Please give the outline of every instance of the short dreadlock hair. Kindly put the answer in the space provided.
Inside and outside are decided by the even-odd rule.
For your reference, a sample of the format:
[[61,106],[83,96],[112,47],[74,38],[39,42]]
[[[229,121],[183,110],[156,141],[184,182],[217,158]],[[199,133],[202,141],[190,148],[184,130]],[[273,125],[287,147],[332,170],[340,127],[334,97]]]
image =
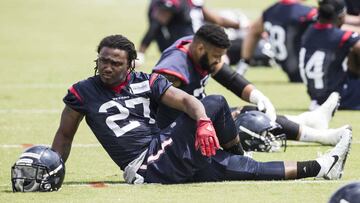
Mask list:
[[211,24],[205,24],[196,32],[194,37],[194,41],[198,40],[202,40],[216,47],[221,48],[227,49],[229,48],[231,44],[229,39],[223,28],[217,25]]
[[[137,53],[135,47],[133,43],[125,37],[121,35],[111,35],[102,39],[100,43],[97,48],[97,53],[100,53],[100,50],[104,47],[112,48],[117,49],[123,50],[127,52],[128,56],[128,64],[130,68],[130,71],[133,71],[135,67],[135,65],[134,61],[137,57]],[[96,64],[95,71],[95,75],[96,73],[98,68]]]

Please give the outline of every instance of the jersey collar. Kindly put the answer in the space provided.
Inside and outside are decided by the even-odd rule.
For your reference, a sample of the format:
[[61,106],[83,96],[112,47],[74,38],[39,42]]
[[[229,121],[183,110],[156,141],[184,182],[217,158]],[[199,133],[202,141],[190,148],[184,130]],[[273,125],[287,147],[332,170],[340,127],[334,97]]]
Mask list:
[[129,81],[131,76],[130,77],[131,73],[130,75],[131,72],[128,72],[126,79],[124,82],[116,86],[110,88],[118,94],[122,92],[120,91],[127,85]]
[[286,5],[298,3],[298,0],[281,0],[280,2],[283,4],[288,4]]
[[199,64],[194,63],[191,52],[188,49],[185,45],[186,45],[192,42],[192,40],[182,40],[184,41],[180,41],[179,44],[176,45],[176,48],[185,53],[186,53],[194,65],[195,70],[203,77],[206,77],[204,76],[208,75],[208,71],[204,70]]
[[320,29],[318,30],[323,29],[328,29],[333,27],[334,26],[330,23],[323,23],[317,22],[314,24],[314,28],[316,29]]

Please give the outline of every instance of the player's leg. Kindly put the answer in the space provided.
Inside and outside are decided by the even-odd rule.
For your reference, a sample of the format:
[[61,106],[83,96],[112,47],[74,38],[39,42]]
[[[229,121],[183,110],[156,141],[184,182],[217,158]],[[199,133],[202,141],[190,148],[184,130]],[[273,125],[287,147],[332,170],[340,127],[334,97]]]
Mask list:
[[341,92],[341,100],[339,108],[342,109],[356,110],[360,110],[360,79],[356,78],[352,78],[348,77],[350,78],[346,81],[346,84]]
[[[287,140],[290,140],[306,142],[315,142],[326,145],[335,145],[339,141],[340,137],[345,129],[350,128],[347,125],[340,128],[334,129],[324,129],[320,130],[309,127],[304,125],[300,125],[297,123],[290,120],[285,116],[278,115],[276,121],[282,128],[277,129],[272,132],[275,135],[285,134]],[[245,106],[240,110],[240,114],[245,112],[248,111],[256,110],[256,107],[252,106]]]
[[325,129],[321,130],[308,127],[304,125],[300,125],[287,119],[285,116],[278,116],[276,122],[279,123],[282,127],[282,129],[279,129],[278,132],[272,132],[275,134],[280,134],[285,133],[286,137],[288,140],[292,140],[306,142],[315,142],[326,145],[335,145],[339,141],[342,134],[343,134],[346,129],[350,128],[350,126],[346,125],[342,127],[334,129]]
[[[286,118],[299,124],[307,126],[312,128],[319,129],[327,129],[330,121],[334,115],[340,103],[340,97],[339,93],[335,92],[333,92],[323,104],[314,110],[305,112],[298,115],[284,115]],[[359,96],[360,98],[360,94],[359,92]]]
[[[150,144],[149,151],[144,164],[140,169],[144,171],[140,173],[145,176],[145,182],[154,183],[182,183],[191,181],[194,173],[199,170],[207,166],[212,161],[208,158],[202,155],[200,151],[195,149],[195,134],[197,127],[196,122],[185,114],[180,115],[174,123],[167,128],[163,130],[161,135],[157,138],[153,139]],[[202,100],[208,116],[212,121],[220,142],[224,150],[228,150],[232,153],[239,151],[238,132],[236,128],[226,101],[222,96],[208,96]]]
[[345,130],[340,141],[331,151],[315,160],[296,162],[288,162],[290,161],[283,162],[279,161],[273,162],[258,162],[250,158],[242,156],[233,155],[226,152],[219,152],[212,158],[212,162],[208,163],[207,167],[197,172],[194,177],[195,182],[213,181],[232,180],[272,180],[299,179],[309,177],[315,177],[329,179],[339,179],[342,175],[345,162],[350,149],[351,141],[352,137],[351,130]]
[[201,100],[204,105],[206,112],[208,116],[212,121],[218,137],[221,147],[226,151],[230,152],[234,154],[243,155],[244,151],[241,145],[239,135],[231,114],[230,109],[227,102],[223,96],[215,95],[210,95]]

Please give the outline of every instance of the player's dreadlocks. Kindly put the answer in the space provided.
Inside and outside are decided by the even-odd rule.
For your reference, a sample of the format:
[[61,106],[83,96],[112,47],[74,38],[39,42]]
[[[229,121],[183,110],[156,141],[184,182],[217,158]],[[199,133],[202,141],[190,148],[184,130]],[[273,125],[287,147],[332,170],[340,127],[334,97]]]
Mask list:
[[[128,61],[130,69],[130,71],[133,71],[135,67],[135,65],[134,61],[137,57],[137,55],[134,44],[129,40],[125,37],[121,35],[111,35],[109,36],[108,36],[103,39],[102,40],[98,46],[97,50],[98,54],[102,48],[105,47],[118,49],[126,51],[128,55]],[[97,62],[96,64],[95,70],[95,74],[97,73],[98,69]]]
[[211,44],[219,48],[223,48],[225,49],[229,48],[231,44],[228,37],[223,28],[217,25],[211,24],[207,24],[205,25],[204,25],[196,32],[194,37],[194,41],[199,40],[199,39]]
[[318,0],[319,6],[319,19],[325,20],[328,21],[333,21],[337,19],[337,17],[345,12],[345,4],[344,0]]

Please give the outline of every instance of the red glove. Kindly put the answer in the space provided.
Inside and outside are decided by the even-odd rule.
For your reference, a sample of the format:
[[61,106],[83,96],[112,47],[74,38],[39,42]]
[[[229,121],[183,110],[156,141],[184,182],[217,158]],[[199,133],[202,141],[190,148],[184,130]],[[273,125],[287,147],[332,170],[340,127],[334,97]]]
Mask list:
[[197,124],[197,129],[195,137],[195,148],[197,151],[200,147],[202,155],[209,157],[212,156],[216,154],[216,150],[220,148],[218,139],[214,128],[212,122],[209,118],[200,118]]

